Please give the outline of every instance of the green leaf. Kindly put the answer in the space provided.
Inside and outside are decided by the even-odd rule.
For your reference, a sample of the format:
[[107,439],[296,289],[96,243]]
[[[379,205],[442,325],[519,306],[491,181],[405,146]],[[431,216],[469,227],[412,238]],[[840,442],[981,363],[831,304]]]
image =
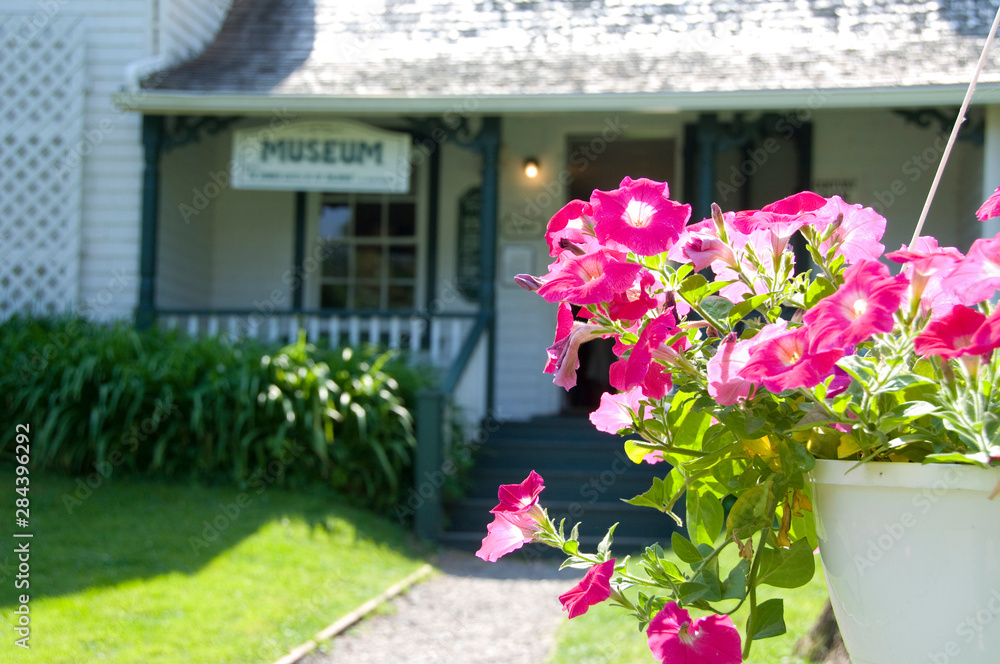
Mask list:
[[752,639],[767,638],[782,635],[787,631],[783,618],[783,600],[775,598],[764,602],[758,605],[755,612],[751,614],[747,621],[746,630],[748,638]]
[[780,548],[776,549],[768,547],[761,553],[762,557],[760,568],[755,581],[756,585],[769,585],[782,588],[796,588],[806,584],[812,579],[815,569],[815,560],[808,541],[802,538],[793,543],[789,549]]
[[808,288],[804,302],[807,309],[810,308],[820,300],[835,292],[837,289],[829,280],[819,275],[814,282]]
[[725,517],[723,508],[719,500],[713,495],[689,489],[686,494],[687,524],[688,533],[692,542],[699,544],[713,545],[723,528]]
[[695,546],[678,532],[674,531],[671,537],[671,547],[675,555],[684,562],[690,564],[699,564],[703,559],[702,555]]
[[613,540],[613,534],[619,523],[614,523],[610,528],[600,543],[598,544],[597,551],[598,556],[605,560],[608,556]]
[[747,529],[753,530],[764,521],[769,498],[769,484],[759,484],[743,492],[732,507],[726,521],[727,532],[727,539],[731,538],[734,531],[743,531]]
[[712,589],[706,584],[695,582],[685,582],[678,585],[678,601],[685,604],[692,603],[699,600],[706,599],[711,600],[713,593]]
[[708,294],[708,289],[709,283],[706,277],[698,273],[694,273],[683,280],[679,286],[678,292],[686,301],[696,304],[700,302],[703,297]]
[[730,326],[734,325],[745,317],[749,313],[765,303],[771,297],[771,293],[766,293],[755,295],[735,305],[728,315],[727,321]]
[[723,595],[722,599],[732,599],[741,600],[746,597],[747,589],[747,575],[749,571],[750,562],[746,560],[741,560],[730,572],[726,581],[722,583],[723,591]]
[[914,420],[937,411],[937,407],[933,404],[923,401],[918,401],[914,402],[908,402],[897,406],[883,415],[878,421],[877,425],[880,430],[887,431],[897,428]]
[[701,303],[702,309],[716,321],[725,321],[734,307],[733,303],[724,297],[714,296],[708,296],[703,299]]

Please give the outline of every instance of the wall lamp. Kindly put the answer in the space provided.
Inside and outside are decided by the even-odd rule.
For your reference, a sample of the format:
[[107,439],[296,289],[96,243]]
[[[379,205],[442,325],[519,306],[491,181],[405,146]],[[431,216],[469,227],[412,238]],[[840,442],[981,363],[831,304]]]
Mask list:
[[539,164],[537,159],[533,157],[528,157],[524,163],[524,173],[529,178],[535,178],[539,173]]

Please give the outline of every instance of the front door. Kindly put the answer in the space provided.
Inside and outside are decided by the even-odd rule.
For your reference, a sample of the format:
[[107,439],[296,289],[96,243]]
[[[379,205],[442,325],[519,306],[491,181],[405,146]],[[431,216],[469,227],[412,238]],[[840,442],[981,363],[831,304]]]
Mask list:
[[[588,200],[595,189],[616,190],[625,176],[637,179],[642,177],[670,183],[674,182],[676,140],[672,139],[619,140],[609,143],[600,138],[579,137],[570,139],[568,169],[573,178],[569,188],[570,199]],[[609,367],[615,360],[612,340],[598,339],[581,345],[577,386],[567,392],[563,409],[566,414],[587,415],[598,407],[602,393],[614,391],[608,380]]]

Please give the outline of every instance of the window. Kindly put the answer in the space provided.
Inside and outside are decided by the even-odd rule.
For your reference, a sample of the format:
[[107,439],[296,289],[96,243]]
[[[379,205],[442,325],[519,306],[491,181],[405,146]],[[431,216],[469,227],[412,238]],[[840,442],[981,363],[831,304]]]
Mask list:
[[325,254],[320,279],[320,308],[406,310],[416,308],[418,268],[417,213],[415,196],[401,195],[329,195],[322,197],[319,220],[319,235]]

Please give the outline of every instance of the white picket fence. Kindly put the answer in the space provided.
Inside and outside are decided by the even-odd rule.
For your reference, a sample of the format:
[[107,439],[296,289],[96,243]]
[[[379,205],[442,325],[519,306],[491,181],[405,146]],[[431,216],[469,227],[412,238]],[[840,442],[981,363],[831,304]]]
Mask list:
[[358,346],[364,344],[373,344],[388,348],[405,350],[417,355],[425,356],[437,367],[447,367],[455,360],[475,321],[473,316],[432,317],[388,315],[318,315],[283,313],[257,314],[163,313],[158,316],[159,324],[169,329],[179,329],[192,336],[222,337],[233,340],[251,338],[269,342],[295,342],[299,337],[300,331],[304,330],[308,341],[316,346],[336,347],[344,345]]

